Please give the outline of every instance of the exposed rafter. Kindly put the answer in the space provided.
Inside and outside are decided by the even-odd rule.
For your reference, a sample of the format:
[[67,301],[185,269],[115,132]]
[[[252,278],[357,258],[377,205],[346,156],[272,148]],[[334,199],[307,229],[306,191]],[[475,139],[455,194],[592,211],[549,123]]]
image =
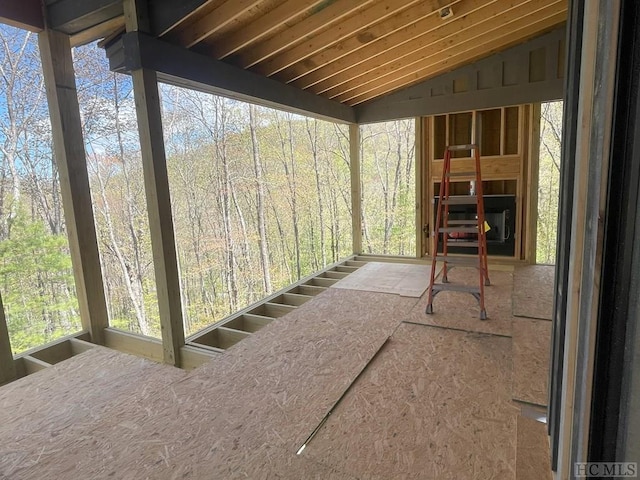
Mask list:
[[49,28],[72,35],[94,27],[102,23],[122,15],[123,11],[122,0],[59,0],[46,7],[46,15]]
[[44,26],[44,20],[42,10],[42,5],[40,0],[22,0],[18,1],[6,1],[0,2],[0,22],[35,32],[39,32],[43,30]]

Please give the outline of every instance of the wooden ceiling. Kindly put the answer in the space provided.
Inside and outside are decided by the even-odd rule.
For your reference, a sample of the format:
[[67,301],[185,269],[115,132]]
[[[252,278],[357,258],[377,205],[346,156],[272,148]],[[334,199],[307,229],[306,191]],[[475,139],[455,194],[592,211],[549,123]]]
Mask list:
[[159,35],[162,39],[231,64],[352,106],[380,97],[467,64],[540,34],[564,22],[567,15],[567,0],[236,0],[206,0],[201,6]]

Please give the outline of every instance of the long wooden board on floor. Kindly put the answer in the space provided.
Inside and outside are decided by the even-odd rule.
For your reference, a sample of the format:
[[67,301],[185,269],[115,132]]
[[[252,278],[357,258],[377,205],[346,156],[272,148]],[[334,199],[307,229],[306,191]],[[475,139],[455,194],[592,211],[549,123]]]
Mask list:
[[[410,314],[408,319],[412,322],[447,328],[506,336],[511,336],[512,303],[513,273],[506,271],[494,270],[490,270],[489,274],[492,285],[485,287],[485,302],[488,320],[480,320],[478,302],[471,294],[451,291],[445,291],[437,294],[433,303],[433,314],[426,314],[425,310],[428,302],[427,295],[423,295]],[[478,273],[476,269],[455,267],[448,273],[449,282],[474,286],[478,286]]]
[[550,349],[551,335],[551,323],[546,321],[518,318],[513,321],[513,367],[514,371],[513,382],[513,399],[539,405],[547,405]]
[[514,276],[513,307],[513,316],[550,320],[552,319],[553,311],[554,290],[555,267],[550,265],[532,265],[515,268]]
[[420,297],[425,291],[429,284],[430,274],[430,266],[395,263],[370,262],[333,285],[332,288],[338,288],[374,292],[388,293],[411,297]]
[[510,339],[410,324],[402,324],[343,400],[301,455],[361,478],[374,479],[408,478],[458,479],[487,478],[513,480],[515,473],[516,437],[516,419],[520,410],[511,400],[510,382],[511,376]]

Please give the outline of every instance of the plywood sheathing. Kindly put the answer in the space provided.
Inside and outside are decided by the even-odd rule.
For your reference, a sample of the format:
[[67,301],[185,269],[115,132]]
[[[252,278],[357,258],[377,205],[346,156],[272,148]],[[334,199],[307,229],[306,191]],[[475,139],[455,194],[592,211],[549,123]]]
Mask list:
[[515,474],[516,438],[516,419],[520,409],[511,401],[511,340],[507,338],[408,324],[402,324],[343,400],[302,454],[360,478],[375,479],[513,479]]
[[[513,275],[510,271],[490,270],[489,273],[491,282],[490,286],[485,287],[485,304],[488,316],[488,320],[480,320],[478,303],[472,295],[466,293],[447,291],[439,293],[435,298],[433,304],[434,313],[427,315],[425,311],[428,301],[426,293],[421,299],[409,315],[408,320],[412,322],[448,328],[507,336],[511,336]],[[450,282],[458,284],[478,285],[478,272],[474,269],[457,267],[450,270],[448,277]]]
[[[111,474],[123,479],[156,478],[266,478],[274,464],[283,478],[319,478],[316,462],[290,459],[301,445],[414,305],[417,299],[384,294],[330,289],[234,346],[225,353],[147,401],[131,403],[114,415],[99,420],[94,427],[95,436],[79,436],[64,456],[51,457],[45,472],[32,467],[24,478],[37,478],[42,474],[60,479],[73,478],[102,478]],[[288,464],[294,473],[309,469],[304,475],[287,472]],[[334,478],[350,478],[337,472]],[[262,469],[262,476],[253,476]]]
[[154,405],[157,391],[164,391],[174,382],[185,377],[187,372],[176,368],[157,364],[153,362],[105,348],[96,347],[53,366],[10,384],[0,389],[0,478],[46,478],[52,466],[61,467],[62,478],[82,478],[74,472],[75,456],[82,457],[86,453],[73,447],[79,443],[86,443],[85,447],[95,449],[95,437],[91,434],[107,418],[115,417],[131,405]]
[[416,297],[421,297],[428,286],[431,267],[427,265],[417,265],[397,263],[370,262],[333,285],[332,288],[337,288],[396,294],[403,296]]
[[546,321],[518,318],[512,323],[513,335],[513,366],[514,370],[513,385],[513,399],[539,405],[547,405],[550,348],[551,330],[552,323]]
[[530,265],[516,268],[514,275],[513,316],[552,320],[553,308],[555,267],[548,265]]
[[516,474],[516,480],[552,480],[549,440],[546,424],[519,415],[517,422],[517,451]]

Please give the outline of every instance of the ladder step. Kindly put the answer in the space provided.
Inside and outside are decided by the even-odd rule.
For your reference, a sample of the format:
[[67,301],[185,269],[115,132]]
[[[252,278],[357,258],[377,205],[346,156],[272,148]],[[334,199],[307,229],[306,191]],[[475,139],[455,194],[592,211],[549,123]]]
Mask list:
[[448,220],[447,223],[449,225],[473,225],[477,227],[478,222],[477,219],[470,219],[466,220]]
[[468,150],[476,149],[478,147],[474,144],[466,144],[462,145],[459,145],[447,146],[447,150],[451,151],[455,151]]
[[448,283],[443,284],[434,284],[432,288],[433,292],[446,291],[452,291],[468,293],[475,294],[479,294],[480,292],[479,288],[471,286]]
[[479,202],[477,196],[473,196],[469,195],[470,196],[460,196],[450,197],[447,199],[443,199],[442,202],[443,205],[475,205]]
[[469,257],[455,257],[440,255],[436,256],[436,261],[448,263],[458,265],[463,265],[477,267],[480,265],[479,260],[477,256]]
[[443,233],[478,233],[477,225],[476,227],[462,227],[458,226],[456,227],[443,227],[439,228],[439,231]]
[[479,243],[476,241],[469,241],[457,239],[448,239],[448,246],[450,247],[463,248],[475,248],[479,247]]
[[445,176],[450,177],[476,177],[476,173],[475,171],[471,171],[469,172],[450,172],[446,174],[445,175]]

